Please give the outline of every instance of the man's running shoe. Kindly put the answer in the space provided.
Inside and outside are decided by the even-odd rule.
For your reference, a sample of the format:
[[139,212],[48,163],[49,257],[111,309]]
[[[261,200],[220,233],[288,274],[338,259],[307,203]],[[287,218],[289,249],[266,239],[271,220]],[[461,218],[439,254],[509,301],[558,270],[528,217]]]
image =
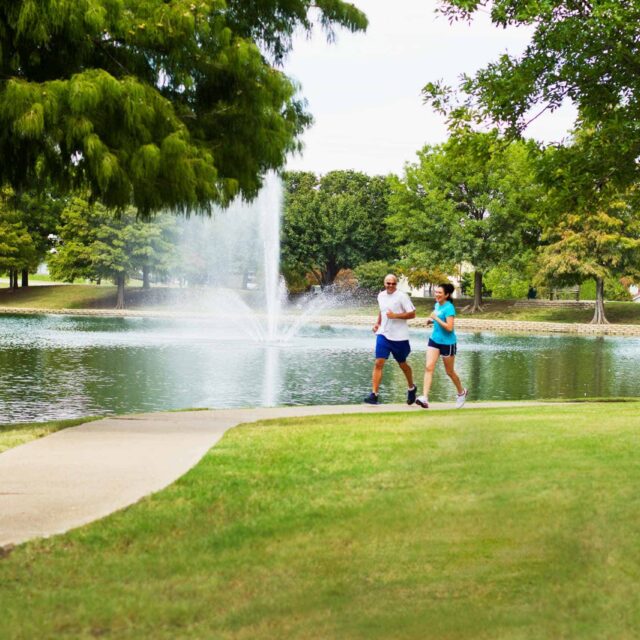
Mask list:
[[407,393],[407,403],[408,405],[412,405],[416,400],[417,390],[417,388],[414,384],[413,388],[408,390]]
[[417,405],[425,409],[428,409],[429,405],[428,403],[428,399],[424,396],[419,396],[415,401]]
[[468,394],[468,390],[464,389],[462,393],[456,395],[456,408],[462,408],[465,403]]
[[378,394],[371,392],[368,396],[364,398],[364,402],[368,404],[375,405],[379,404],[379,398]]

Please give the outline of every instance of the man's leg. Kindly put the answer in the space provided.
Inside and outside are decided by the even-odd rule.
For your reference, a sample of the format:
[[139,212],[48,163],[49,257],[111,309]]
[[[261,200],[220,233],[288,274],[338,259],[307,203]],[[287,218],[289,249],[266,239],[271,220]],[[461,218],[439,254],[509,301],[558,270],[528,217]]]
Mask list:
[[374,394],[378,395],[378,392],[382,378],[383,370],[386,360],[385,358],[376,358],[373,370],[372,377],[372,389]]
[[399,366],[403,372],[407,381],[408,387],[410,390],[414,385],[413,381],[412,370],[409,364],[405,361],[406,362],[399,363],[398,362]]

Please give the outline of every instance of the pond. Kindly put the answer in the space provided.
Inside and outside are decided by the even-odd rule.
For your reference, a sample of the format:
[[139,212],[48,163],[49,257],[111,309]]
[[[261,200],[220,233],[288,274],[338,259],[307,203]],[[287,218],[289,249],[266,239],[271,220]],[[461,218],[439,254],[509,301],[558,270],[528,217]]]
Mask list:
[[[225,332],[212,320],[197,318],[164,319],[46,316],[0,316],[0,423],[36,421],[112,413],[116,414],[202,407],[212,408],[304,404],[358,404],[369,391],[374,339],[368,327],[326,326],[307,327],[286,345],[264,345]],[[458,372],[470,391],[470,400],[520,400],[554,398],[636,396],[640,385],[640,338],[590,337],[559,335],[514,335],[459,332]],[[404,378],[392,361],[386,367],[381,395],[384,402],[404,402]],[[428,332],[413,329],[410,362],[420,383]],[[431,395],[433,401],[452,401],[454,389],[439,365]]]

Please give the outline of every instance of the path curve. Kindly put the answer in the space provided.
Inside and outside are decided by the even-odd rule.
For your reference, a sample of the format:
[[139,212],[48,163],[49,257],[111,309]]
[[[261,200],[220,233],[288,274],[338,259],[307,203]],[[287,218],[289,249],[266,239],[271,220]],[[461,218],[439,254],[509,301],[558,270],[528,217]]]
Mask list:
[[[421,411],[414,406],[388,404],[369,407],[364,405],[306,406],[159,413],[112,417],[66,429],[0,453],[0,547],[21,543],[30,539],[58,534],[98,519],[136,502],[143,497],[166,487],[192,468],[223,435],[229,429],[239,424],[265,419],[311,416],[316,415]],[[467,404],[469,408],[507,407],[547,403],[517,402],[479,402]],[[451,409],[451,404],[436,404],[433,409]]]

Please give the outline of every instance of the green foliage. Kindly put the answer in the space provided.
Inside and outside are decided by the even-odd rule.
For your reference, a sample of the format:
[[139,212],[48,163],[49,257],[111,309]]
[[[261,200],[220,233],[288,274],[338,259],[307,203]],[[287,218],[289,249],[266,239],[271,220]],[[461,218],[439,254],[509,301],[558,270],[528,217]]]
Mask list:
[[279,60],[290,49],[292,32],[299,26],[310,30],[314,21],[308,16],[313,9],[319,23],[331,34],[334,25],[356,30],[366,28],[366,17],[353,6],[338,0],[299,0],[254,2],[213,0],[65,0],[45,2],[9,0],[0,6],[0,184],[9,183],[19,189],[34,187],[44,176],[62,190],[83,185],[107,206],[121,209],[132,202],[143,215],[163,208],[208,210],[212,203],[226,203],[238,193],[248,198],[255,196],[265,171],[283,166],[286,154],[299,146],[295,138],[311,120],[297,94],[297,85],[269,63],[255,42],[260,43]]
[[488,291],[490,291],[493,298],[510,299],[526,298],[532,280],[520,271],[507,265],[501,265],[492,268],[484,274],[483,281]]
[[280,269],[285,281],[288,292],[294,294],[301,293],[308,290],[311,284],[308,280],[304,271],[294,265],[292,266],[285,264],[281,264]]
[[394,181],[390,203],[392,214],[389,219],[390,229],[408,257],[424,265],[435,265],[445,272],[463,261],[472,264],[478,274],[513,260],[527,247],[535,245],[539,236],[537,208],[540,192],[535,176],[535,146],[524,142],[506,142],[495,133],[475,133],[464,128],[454,132],[446,143],[436,146],[427,146],[418,153],[418,163],[406,165],[403,179]]
[[391,260],[395,255],[395,248],[386,228],[390,187],[387,179],[380,176],[371,177],[354,171],[333,171],[319,178],[312,173],[296,172],[285,174],[285,200],[282,237],[282,259],[285,264],[300,271],[313,273],[318,283],[324,286],[331,284],[341,269],[354,268],[361,263],[376,260]]
[[546,245],[540,253],[539,282],[548,281],[555,285],[564,286],[578,284],[586,279],[604,280],[616,277],[640,275],[640,220],[637,213],[640,202],[637,188],[619,189],[613,180],[603,181],[598,168],[588,161],[594,155],[592,130],[577,131],[572,145],[546,150],[544,162],[545,179],[551,186],[548,196],[549,210],[544,220]]
[[[567,99],[578,107],[578,126],[594,126],[594,141],[598,150],[601,175],[613,179],[620,185],[627,185],[639,179],[637,158],[640,152],[640,77],[638,71],[637,50],[640,33],[640,5],[636,2],[613,0],[594,0],[582,2],[566,0],[496,0],[490,4],[491,20],[497,26],[525,26],[532,33],[530,43],[520,56],[504,54],[471,77],[463,80],[461,88],[467,98],[457,104],[449,101],[448,88],[433,82],[425,88],[427,97],[437,107],[444,107],[455,121],[466,106],[483,118],[488,118],[515,132],[521,131],[542,111],[556,109]],[[477,11],[485,11],[486,3],[479,0],[443,0],[443,10],[450,18],[469,17]]]
[[39,254],[37,241],[31,234],[23,216],[19,210],[15,208],[16,203],[13,193],[9,190],[3,190],[0,194],[0,273],[11,271],[20,271],[24,269],[33,269],[37,266]]
[[394,267],[388,262],[381,260],[376,261],[372,261],[360,264],[354,269],[354,273],[360,288],[374,290],[381,290],[383,286],[383,282],[386,275],[394,272]]
[[49,259],[50,273],[54,278],[71,282],[77,278],[84,278],[97,282],[108,278],[123,286],[126,280],[133,272],[145,268],[161,273],[167,272],[171,267],[175,258],[172,241],[176,232],[174,219],[165,214],[149,222],[139,219],[135,210],[131,208],[116,216],[99,203],[90,204],[84,199],[77,197],[72,199],[62,213],[62,224],[59,231],[61,243],[56,254]]
[[[408,283],[413,287],[417,288],[426,285],[434,285],[449,282],[449,274],[437,267],[422,267],[416,266],[410,260],[404,260],[397,263],[397,273],[407,278]],[[406,266],[408,262],[411,262],[411,266]]]
[[[604,284],[607,300],[622,301],[631,301],[631,295],[627,287],[618,278],[606,278]],[[580,300],[594,300],[596,297],[596,282],[593,280],[588,280],[580,284]]]

